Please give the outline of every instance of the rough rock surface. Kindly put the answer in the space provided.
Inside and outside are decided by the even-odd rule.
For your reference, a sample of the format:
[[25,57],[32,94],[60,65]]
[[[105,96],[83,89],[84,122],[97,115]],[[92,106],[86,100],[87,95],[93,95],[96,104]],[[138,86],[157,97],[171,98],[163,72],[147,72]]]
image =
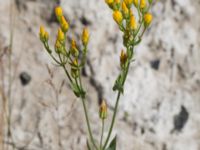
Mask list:
[[[88,105],[93,129],[95,136],[99,136],[98,101],[100,98],[104,98],[108,101],[109,107],[109,116],[111,117],[112,109],[114,105],[116,94],[112,90],[113,83],[119,72],[119,54],[122,47],[123,49],[121,34],[116,25],[112,19],[112,13],[106,5],[103,0],[62,0],[58,2],[50,0],[15,0],[13,4],[14,34],[12,60],[12,75],[13,79],[12,86],[12,128],[14,140],[18,147],[26,146],[26,149],[43,150],[73,149],[78,150],[86,149],[86,136],[87,132],[81,102],[75,98],[70,90],[68,83],[62,70],[55,65],[43,49],[42,45],[38,39],[38,29],[40,24],[44,25],[50,33],[52,47],[55,39],[57,25],[53,11],[54,7],[59,3],[63,7],[65,16],[70,22],[72,30],[69,36],[74,36],[78,39],[84,25],[87,25],[91,33],[89,49],[88,63],[85,70],[86,74],[84,81],[85,86],[88,90]],[[199,13],[200,5],[200,1],[184,0],[161,0],[153,7],[154,21],[150,28],[146,33],[141,43],[136,49],[136,61],[132,64],[125,87],[124,95],[121,98],[118,115],[113,135],[118,134],[118,149],[125,150],[200,150],[200,98],[200,40],[198,36],[200,33],[200,18]],[[8,72],[7,49],[10,37],[10,22],[9,15],[10,5],[9,1],[0,0],[0,59],[2,58],[0,66],[4,67],[5,84],[7,89]],[[22,86],[19,77],[22,72],[27,72],[31,78],[30,82],[27,86]],[[0,76],[3,76],[3,72],[0,72]]]

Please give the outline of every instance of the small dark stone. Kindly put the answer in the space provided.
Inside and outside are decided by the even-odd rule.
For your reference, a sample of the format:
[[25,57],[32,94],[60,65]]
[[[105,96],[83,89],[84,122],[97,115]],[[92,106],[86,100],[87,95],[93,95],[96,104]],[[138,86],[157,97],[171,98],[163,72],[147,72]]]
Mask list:
[[28,84],[31,80],[31,76],[26,72],[22,72],[22,74],[21,72],[19,77],[20,77],[21,84],[24,86]]
[[91,21],[90,21],[84,16],[83,15],[80,19],[81,23],[85,26],[91,25]]
[[186,123],[189,117],[189,114],[187,110],[184,106],[181,106],[181,110],[180,110],[179,114],[175,115],[174,118],[174,127],[173,131],[179,131],[180,132],[182,130]]
[[156,70],[160,69],[159,68],[160,63],[160,59],[154,59],[156,60],[152,60],[150,63],[151,67]]

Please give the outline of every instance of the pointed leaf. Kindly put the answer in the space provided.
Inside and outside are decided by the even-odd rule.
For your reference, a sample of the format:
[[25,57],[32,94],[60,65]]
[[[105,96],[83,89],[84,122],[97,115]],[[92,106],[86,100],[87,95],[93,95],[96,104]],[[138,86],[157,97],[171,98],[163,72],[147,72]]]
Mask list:
[[106,150],[116,150],[116,144],[117,136],[115,136],[113,140],[111,142],[109,146]]

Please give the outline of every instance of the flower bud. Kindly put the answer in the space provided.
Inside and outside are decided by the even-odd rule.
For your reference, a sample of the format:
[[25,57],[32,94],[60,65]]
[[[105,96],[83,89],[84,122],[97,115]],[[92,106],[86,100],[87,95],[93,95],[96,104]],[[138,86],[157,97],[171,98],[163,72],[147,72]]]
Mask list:
[[39,31],[40,40],[43,42],[47,41],[49,37],[48,32],[46,32],[44,26],[40,26],[40,33]]
[[78,57],[79,53],[79,52],[77,48],[75,39],[72,39],[71,44],[70,52],[74,57]]
[[118,5],[120,4],[120,0],[115,0],[115,4]]
[[136,8],[137,6],[138,8],[138,0],[133,0],[133,2]]
[[125,2],[123,0],[122,4],[121,8],[122,6],[122,11],[125,17],[128,16],[129,12],[129,9],[127,7]]
[[56,53],[60,54],[61,53],[65,55],[66,53],[66,52],[61,42],[57,39],[55,43],[55,49]]
[[146,0],[141,0],[140,3],[140,8],[141,10],[145,8],[146,6]]
[[120,56],[120,65],[123,66],[126,62],[128,57],[125,51],[123,50],[122,49]]
[[124,0],[124,1],[129,8],[133,2],[133,0]]
[[63,12],[61,7],[59,6],[58,5],[55,9],[55,13],[57,18],[59,19],[60,18],[63,16]]
[[71,65],[71,74],[73,78],[77,78],[78,76],[78,60],[76,59],[74,59]]
[[99,117],[104,120],[105,119],[107,118],[107,105],[105,100],[102,100],[101,105],[100,103],[99,113]]
[[58,31],[57,40],[61,42],[63,42],[65,40],[65,36],[62,30],[59,28]]
[[144,23],[145,27],[148,27],[151,23],[153,18],[152,14],[148,13],[147,12],[144,16]]
[[121,12],[117,10],[113,12],[113,17],[117,24],[121,24],[123,20],[123,17]]
[[114,2],[114,0],[105,0],[105,1],[109,6],[110,8]]
[[61,22],[61,28],[64,33],[66,33],[68,31],[69,27],[69,25],[64,16],[62,16],[61,19],[60,24]]
[[136,30],[137,28],[137,23],[134,15],[133,14],[130,18],[130,29],[132,30]]
[[87,46],[89,39],[89,32],[87,28],[84,28],[82,34],[82,42],[84,46]]

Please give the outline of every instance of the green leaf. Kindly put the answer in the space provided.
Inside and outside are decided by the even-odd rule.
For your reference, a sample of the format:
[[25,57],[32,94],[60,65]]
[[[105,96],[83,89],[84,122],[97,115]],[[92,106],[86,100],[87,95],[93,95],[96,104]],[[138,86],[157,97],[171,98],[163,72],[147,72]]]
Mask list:
[[80,97],[80,93],[79,88],[76,84],[72,83],[72,89],[74,93],[77,97]]
[[117,136],[115,136],[111,142],[109,146],[106,150],[116,150],[116,144]]
[[121,92],[122,94],[124,90],[123,89],[123,84],[122,86],[123,78],[121,74],[120,74],[115,82],[114,86],[113,87],[113,91],[116,91],[117,90]]

